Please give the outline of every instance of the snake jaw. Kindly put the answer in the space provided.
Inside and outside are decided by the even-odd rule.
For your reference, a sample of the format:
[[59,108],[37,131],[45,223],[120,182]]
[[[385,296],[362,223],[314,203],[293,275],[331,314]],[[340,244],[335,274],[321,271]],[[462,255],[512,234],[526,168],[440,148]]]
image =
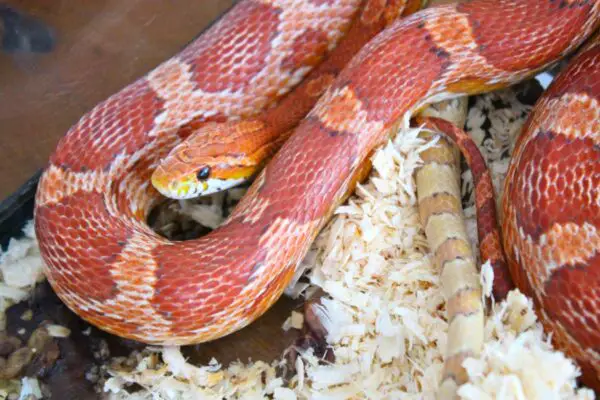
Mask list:
[[171,199],[182,200],[192,199],[197,197],[209,195],[235,187],[245,182],[247,179],[243,178],[235,179],[227,179],[211,178],[201,181],[197,179],[193,174],[181,178],[173,177],[165,172],[162,168],[158,167],[154,172],[151,179],[152,184],[156,190],[164,196]]
[[225,179],[211,178],[201,182],[197,182],[203,187],[198,191],[200,195],[208,195],[227,190],[242,184],[246,182],[248,178],[230,179]]
[[[174,177],[173,174],[170,174],[159,166],[152,175],[151,182],[155,189],[164,196],[172,199],[176,199],[180,200],[193,198],[199,195],[198,184],[194,184],[189,178],[182,178]],[[203,184],[200,181],[200,186]]]

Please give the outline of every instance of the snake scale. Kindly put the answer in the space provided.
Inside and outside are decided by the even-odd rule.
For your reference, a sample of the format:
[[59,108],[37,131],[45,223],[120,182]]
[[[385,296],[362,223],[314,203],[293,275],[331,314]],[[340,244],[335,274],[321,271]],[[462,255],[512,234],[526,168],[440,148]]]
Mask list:
[[536,104],[515,146],[505,183],[502,201],[502,220],[503,244],[511,276],[521,291],[532,297],[540,318],[547,332],[552,332],[555,345],[577,360],[582,372],[582,382],[600,391],[600,144],[600,38],[596,35],[556,78]]
[[[309,247],[334,210],[369,171],[369,155],[387,140],[398,124],[431,102],[494,90],[526,79],[575,50],[596,30],[600,21],[600,0],[475,0],[417,10],[419,2],[370,0],[243,0],[184,50],[84,114],[59,143],[41,179],[36,197],[35,224],[48,280],[60,298],[82,318],[110,333],[152,344],[185,344],[209,341],[241,329],[263,314],[280,296]],[[295,96],[300,111],[281,125],[287,140],[262,170],[234,211],[218,229],[198,239],[174,243],[154,233],[145,222],[150,210],[162,198],[149,180],[167,154],[205,124],[234,124],[236,140],[244,140],[244,121],[259,118]],[[566,88],[561,85],[545,106],[566,106],[563,120],[543,109],[531,125],[541,124],[544,134],[520,140],[511,172],[521,184],[506,188],[530,197],[529,203],[505,200],[508,234],[504,237],[511,273],[517,284],[549,277],[546,268],[523,274],[511,254],[516,252],[521,258],[536,258],[534,240],[545,236],[539,229],[549,229],[549,213],[539,209],[543,198],[528,179],[533,175],[539,180],[554,167],[522,166],[554,146],[553,135],[584,133],[582,141],[596,143],[576,157],[557,157],[572,169],[568,178],[598,184],[596,114],[587,126],[565,116],[575,108]],[[570,301],[548,304],[541,287],[531,284],[543,311],[565,317],[552,320],[555,330],[569,331],[581,325],[561,325],[581,318]],[[571,351],[594,355],[594,341],[584,334],[569,344]],[[596,172],[591,178],[573,164],[587,156],[594,157]],[[538,220],[522,228],[523,207],[529,207]],[[565,272],[566,282],[554,283],[569,294],[571,274]],[[591,114],[598,111],[593,95],[587,104]],[[581,216],[597,227],[597,214]],[[593,296],[594,288],[585,286],[578,293]],[[579,228],[568,228],[572,243]],[[578,240],[586,249],[594,246],[589,240]],[[337,44],[343,51],[344,62],[338,61]],[[204,170],[194,172],[199,180],[207,178]],[[594,301],[581,296],[574,301],[581,303]],[[572,268],[583,270],[587,259]],[[320,66],[329,63],[335,67],[330,71]],[[582,67],[574,67],[573,74],[582,73]],[[359,23],[359,34],[350,35]],[[397,19],[406,11],[414,14]],[[558,124],[571,121],[574,127]],[[276,152],[270,148],[264,157]]]

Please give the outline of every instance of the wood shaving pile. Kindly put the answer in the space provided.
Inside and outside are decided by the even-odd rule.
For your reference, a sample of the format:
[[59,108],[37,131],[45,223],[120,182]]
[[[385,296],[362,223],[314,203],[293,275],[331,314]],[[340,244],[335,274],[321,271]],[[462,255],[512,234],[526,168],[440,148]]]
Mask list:
[[[405,129],[374,155],[371,176],[344,205],[338,208],[334,217],[316,240],[286,293],[297,298],[320,287],[329,295],[322,300],[321,317],[329,332],[327,339],[335,353],[335,364],[324,364],[310,352],[302,353],[296,364],[296,375],[286,383],[277,373],[285,361],[244,363],[236,362],[224,367],[214,360],[209,365],[197,366],[187,363],[178,347],[149,348],[133,355],[133,367],[112,367],[104,389],[114,399],[350,399],[434,399],[440,379],[447,333],[444,301],[440,288],[440,272],[434,268],[416,206],[414,171],[421,163],[419,154],[433,144],[420,139],[418,129]],[[595,399],[592,390],[575,387],[579,372],[574,362],[553,348],[536,319],[530,300],[514,290],[504,303],[494,304],[485,326],[485,343],[481,356],[464,361],[470,380],[460,387],[458,394],[463,399]],[[513,142],[530,108],[519,102],[513,89],[478,96],[470,110],[467,126],[488,160],[499,196]],[[14,244],[2,258],[1,271],[17,268],[38,271],[41,263],[30,228],[24,241],[25,251]],[[222,220],[221,205],[231,205],[220,196],[213,204],[180,203],[181,207],[170,207],[173,214],[186,214],[187,218],[207,220],[212,228]],[[467,225],[475,247],[476,241],[471,177],[468,171],[463,174],[463,191],[466,201]],[[301,327],[301,314],[293,313],[282,328],[292,329]],[[490,288],[489,265],[482,267],[482,281],[488,292]],[[5,283],[0,291],[0,304],[8,298]],[[38,275],[33,273],[30,285],[39,280]],[[492,125],[489,129],[483,127],[486,120]],[[500,103],[507,104],[502,108],[495,107]]]

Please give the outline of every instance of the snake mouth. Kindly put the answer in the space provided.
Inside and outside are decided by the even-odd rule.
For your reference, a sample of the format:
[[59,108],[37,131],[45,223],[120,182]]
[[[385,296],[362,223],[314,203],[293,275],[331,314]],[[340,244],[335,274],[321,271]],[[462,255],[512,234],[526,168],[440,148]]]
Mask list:
[[199,192],[194,186],[187,183],[182,183],[175,181],[169,181],[165,182],[161,180],[157,179],[156,180],[153,175],[152,184],[157,191],[164,196],[168,198],[179,200],[191,199],[200,196]]
[[209,195],[227,190],[235,187],[247,181],[248,180],[244,178],[236,179],[224,179],[212,178],[205,181],[198,182],[199,188],[197,196]]
[[244,183],[247,179],[223,179],[213,178],[202,181],[198,181],[193,175],[178,179],[173,179],[165,173],[159,167],[152,176],[151,181],[153,186],[159,193],[168,198],[178,200],[185,200],[205,196],[224,191]]
[[189,199],[199,196],[197,185],[193,182],[186,178],[173,179],[172,174],[169,174],[160,167],[154,171],[151,178],[151,182],[153,186],[159,193],[168,198],[180,200]]

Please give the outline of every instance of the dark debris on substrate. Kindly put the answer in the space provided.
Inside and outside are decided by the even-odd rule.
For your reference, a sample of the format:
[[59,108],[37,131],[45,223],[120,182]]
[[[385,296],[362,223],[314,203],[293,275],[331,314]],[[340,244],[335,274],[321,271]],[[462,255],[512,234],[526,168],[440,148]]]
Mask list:
[[[144,349],[145,345],[110,335],[91,326],[68,309],[59,299],[46,280],[36,286],[30,299],[14,305],[6,311],[7,328],[0,338],[0,381],[8,385],[11,379],[20,379],[24,377],[37,378],[45,399],[100,399],[104,380],[109,377],[106,373],[106,366],[112,356],[120,356],[127,357],[132,351]],[[66,337],[55,338],[50,336],[45,327],[49,324],[58,324],[70,330],[70,334]]]

